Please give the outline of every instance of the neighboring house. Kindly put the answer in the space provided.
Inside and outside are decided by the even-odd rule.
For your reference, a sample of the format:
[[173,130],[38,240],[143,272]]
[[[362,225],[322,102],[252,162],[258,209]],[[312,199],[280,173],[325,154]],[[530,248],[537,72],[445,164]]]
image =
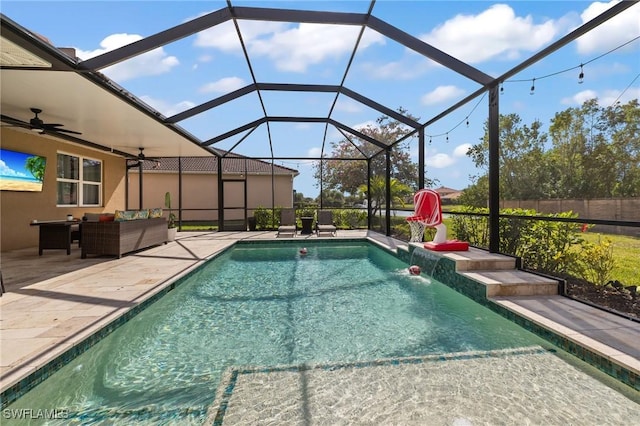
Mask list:
[[[142,208],[164,207],[165,193],[171,192],[172,210],[181,209],[181,220],[186,221],[219,221],[219,188],[222,188],[222,201],[224,208],[224,220],[238,221],[252,215],[253,210],[259,207],[293,207],[293,179],[299,174],[297,170],[277,165],[264,161],[256,160],[237,155],[230,155],[222,159],[222,183],[218,181],[218,157],[197,157],[161,158],[156,161],[143,161],[142,184],[143,192]],[[140,208],[139,167],[130,167],[129,173],[127,201],[129,208]],[[180,185],[179,160],[182,169]],[[182,198],[178,196],[180,186],[182,190]]]
[[443,204],[450,204],[455,203],[457,199],[458,199],[462,192],[458,190],[446,187],[441,187],[433,189],[440,194],[441,200]]

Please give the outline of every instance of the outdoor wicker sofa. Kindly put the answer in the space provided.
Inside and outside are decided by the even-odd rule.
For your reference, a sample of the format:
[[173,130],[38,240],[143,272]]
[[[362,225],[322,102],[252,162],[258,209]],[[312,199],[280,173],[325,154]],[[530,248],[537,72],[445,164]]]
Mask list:
[[167,220],[163,217],[156,217],[152,218],[141,218],[119,221],[115,220],[107,221],[100,220],[96,221],[84,220],[81,226],[81,258],[86,258],[88,254],[97,255],[110,255],[120,257],[124,254],[162,244],[167,243]]

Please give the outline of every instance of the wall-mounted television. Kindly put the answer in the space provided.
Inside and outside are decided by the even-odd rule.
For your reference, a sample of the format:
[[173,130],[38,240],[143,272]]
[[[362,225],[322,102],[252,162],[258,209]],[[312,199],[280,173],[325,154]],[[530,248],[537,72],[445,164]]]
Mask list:
[[38,155],[4,149],[0,149],[0,190],[5,191],[26,191],[37,192],[42,191],[46,165],[46,158]]

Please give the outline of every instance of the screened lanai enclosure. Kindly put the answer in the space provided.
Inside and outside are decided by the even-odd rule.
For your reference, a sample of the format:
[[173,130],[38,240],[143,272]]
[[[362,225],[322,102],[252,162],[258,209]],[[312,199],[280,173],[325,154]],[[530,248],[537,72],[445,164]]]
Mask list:
[[[49,136],[121,155],[126,163],[129,188],[140,199],[131,206],[144,208],[145,177],[164,171],[160,165],[172,159],[173,208],[181,218],[199,207],[182,194],[184,165],[199,157],[210,158],[208,167],[188,173],[210,174],[195,193],[212,197],[211,215],[225,230],[225,218],[248,218],[257,207],[278,208],[287,202],[275,196],[279,177],[295,179],[303,168],[319,190],[318,208],[325,208],[328,190],[362,194],[366,200],[368,227],[390,235],[395,196],[394,185],[400,177],[407,188],[406,201],[415,190],[437,184],[429,169],[439,154],[429,150],[434,140],[450,142],[460,127],[475,128],[475,139],[467,139],[466,150],[483,138],[488,146],[485,159],[488,218],[488,249],[494,253],[500,251],[500,213],[501,98],[520,90],[528,97],[543,85],[544,78],[567,71],[584,76],[583,64],[568,64],[561,70],[549,70],[544,60],[560,55],[578,39],[610,23],[615,31],[623,32],[621,46],[638,40],[638,29],[621,28],[627,22],[635,22],[638,7],[635,1],[616,2],[580,18],[579,24],[565,26],[526,48],[506,45],[492,54],[505,57],[501,67],[483,70],[475,54],[451,47],[466,40],[446,31],[447,25],[470,16],[487,17],[481,26],[519,25],[531,19],[525,2],[518,3],[519,10],[502,15],[490,13],[504,11],[504,5],[456,2],[311,2],[285,3],[286,7],[262,7],[262,3],[231,1],[206,3],[208,11],[195,13],[192,5],[185,6],[185,16],[154,20],[120,16],[116,6],[108,5],[115,12],[99,19],[138,19],[140,36],[130,36],[94,52],[55,48],[42,32],[11,16],[11,6],[2,14],[2,121],[5,125],[30,127],[31,107],[38,105],[52,119],[65,125],[47,129]],[[147,84],[165,94],[170,107],[146,94],[129,90],[133,78],[126,71],[156,57],[158,66]],[[181,54],[194,46],[202,47],[198,60],[192,64],[192,76],[177,79],[161,69],[176,66]],[[252,205],[246,200],[252,174],[267,177],[271,192]],[[212,83],[201,80],[197,97],[191,82],[199,68],[218,79]],[[428,14],[442,16],[440,28],[426,28],[419,26]],[[383,65],[377,61],[376,47],[385,46],[393,59]],[[69,42],[81,39],[86,25],[100,25],[96,22],[76,24]],[[351,114],[355,110],[369,118],[357,123]],[[567,8],[571,2],[549,3],[549,7]],[[421,99],[420,108],[411,108],[416,102],[405,94]],[[452,167],[448,173],[473,173]],[[446,102],[430,100],[439,93]],[[88,7],[72,1],[70,8]],[[526,108],[526,98],[514,102]],[[400,170],[407,158],[411,167]],[[108,7],[94,2],[92,8]],[[487,38],[488,45],[497,41]]]

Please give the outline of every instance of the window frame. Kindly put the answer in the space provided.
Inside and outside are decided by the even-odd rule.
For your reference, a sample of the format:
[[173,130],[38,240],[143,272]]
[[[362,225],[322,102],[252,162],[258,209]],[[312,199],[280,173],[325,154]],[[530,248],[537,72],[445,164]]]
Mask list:
[[[63,151],[56,151],[56,207],[101,207],[103,200],[104,163],[104,161],[100,159],[92,157],[75,154]],[[58,159],[60,155],[76,158],[78,161],[78,179],[63,178],[59,177],[57,169],[58,165]],[[58,204],[58,182],[69,183],[77,184],[77,204]],[[89,160],[94,161],[100,164],[100,172],[99,181],[84,180],[84,160]],[[92,203],[88,204],[84,202],[84,189],[85,185],[98,186],[98,200],[97,204]]]

